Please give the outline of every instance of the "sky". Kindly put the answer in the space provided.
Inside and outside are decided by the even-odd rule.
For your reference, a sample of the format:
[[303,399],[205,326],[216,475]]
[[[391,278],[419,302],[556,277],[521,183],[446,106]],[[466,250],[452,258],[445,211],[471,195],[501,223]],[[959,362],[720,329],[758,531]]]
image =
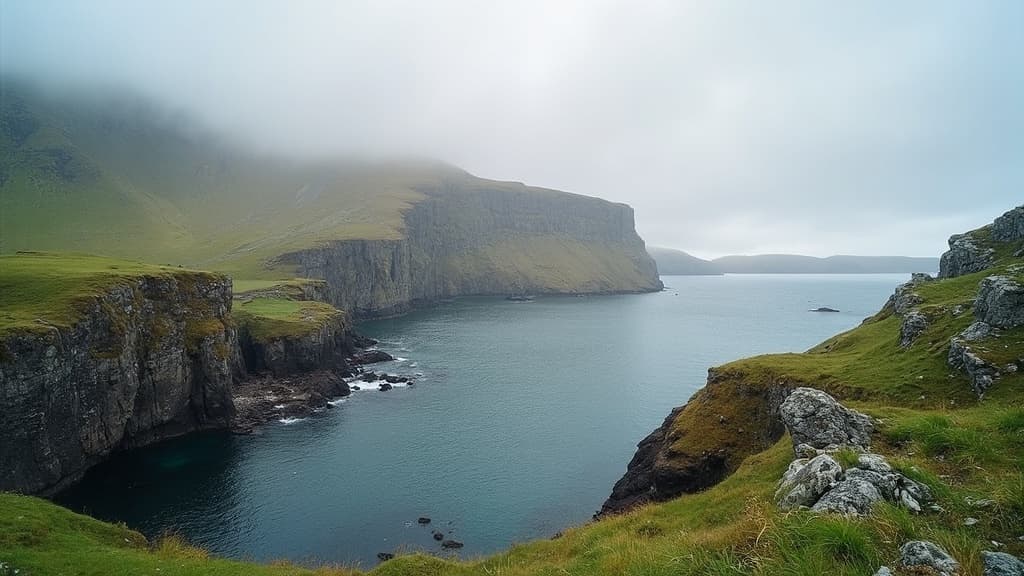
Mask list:
[[427,156],[455,164],[479,176],[554,188],[631,204],[640,235],[651,245],[679,248],[706,257],[737,253],[871,254],[938,255],[950,234],[981,226],[1024,199],[1024,1],[774,1],[436,0],[297,0],[290,2],[176,0],[172,2],[0,0],[0,70],[67,87],[95,84],[125,86],[256,148],[303,157],[348,155]]

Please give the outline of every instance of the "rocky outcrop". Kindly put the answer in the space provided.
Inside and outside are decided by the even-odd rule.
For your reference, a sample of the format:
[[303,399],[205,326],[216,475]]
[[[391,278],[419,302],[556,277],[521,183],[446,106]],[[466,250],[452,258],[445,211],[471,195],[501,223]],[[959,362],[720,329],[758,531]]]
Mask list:
[[640,442],[624,476],[615,484],[611,494],[595,517],[615,514],[646,502],[667,500],[683,494],[700,491],[716,484],[732,473],[747,456],[762,451],[777,441],[785,431],[780,414],[780,407],[792,387],[784,382],[766,384],[747,380],[742,373],[710,370],[707,385],[697,392],[686,405],[672,411],[661,426]]
[[939,278],[950,278],[982,271],[992,266],[995,260],[995,251],[991,248],[983,246],[971,233],[950,236],[948,243],[950,249],[941,256],[940,263]]
[[[1001,374],[1000,368],[984,359],[974,348],[974,344],[997,335],[998,329],[1011,329],[1024,325],[1024,287],[1014,280],[1005,276],[991,276],[982,280],[974,305],[974,314],[977,321],[951,339],[947,362],[950,368],[963,372],[968,378],[975,393],[980,397],[990,388]],[[1009,368],[1016,372],[1017,367],[1014,363]]]
[[299,374],[318,370],[337,371],[348,374],[350,370],[347,357],[356,352],[354,336],[343,314],[339,311],[331,317],[314,321],[303,333],[271,336],[255,335],[245,322],[239,324],[238,334],[240,346],[247,370],[258,373],[267,372],[277,377]]
[[869,446],[874,425],[870,417],[845,407],[825,392],[811,388],[802,387],[794,390],[781,405],[780,412],[782,420],[790,433],[795,449],[804,444],[816,449],[828,449],[844,446],[854,446],[862,449]]
[[336,372],[327,370],[318,370],[281,378],[265,375],[253,376],[237,383],[234,388],[235,415],[231,424],[232,432],[246,434],[255,431],[257,427],[271,421],[304,418],[317,411],[332,407],[331,400],[348,396],[351,392],[350,386],[342,376]]
[[1014,242],[1024,240],[1024,206],[1019,206],[1005,213],[1001,216],[995,219],[992,225],[991,236],[992,240],[999,242]]
[[236,334],[230,320],[231,282],[227,277],[185,271],[173,275],[141,276],[117,282],[83,304],[81,315],[67,326],[43,325],[30,330],[7,331],[0,339],[0,447],[0,489],[36,493],[53,491],[81,476],[87,468],[115,450],[137,446],[200,429],[227,427],[232,415],[231,387],[233,374],[239,370]]
[[461,295],[500,295],[530,293],[602,293],[654,291],[662,288],[655,265],[635,230],[631,207],[573,194],[496,183],[494,187],[452,182],[418,190],[426,196],[404,214],[404,236],[398,239],[337,241],[280,256],[278,263],[295,265],[297,276],[326,280],[325,300],[356,317],[400,313],[413,305]]
[[974,310],[975,316],[978,320],[996,328],[1009,329],[1024,325],[1024,287],[1009,277],[1003,276],[989,276],[980,282],[978,295],[975,301]]

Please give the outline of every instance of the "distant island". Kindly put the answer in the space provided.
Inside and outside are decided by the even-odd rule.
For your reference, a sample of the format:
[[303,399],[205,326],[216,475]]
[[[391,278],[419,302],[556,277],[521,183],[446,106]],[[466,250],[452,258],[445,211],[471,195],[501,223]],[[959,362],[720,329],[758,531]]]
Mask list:
[[822,258],[802,255],[772,254],[746,256],[742,255],[726,256],[710,260],[699,258],[680,250],[657,247],[648,247],[648,253],[655,259],[660,275],[719,275],[728,273],[745,274],[802,274],[806,273],[829,274],[894,273],[933,272],[939,269],[939,259],[930,257],[878,256],[854,256],[836,255]]

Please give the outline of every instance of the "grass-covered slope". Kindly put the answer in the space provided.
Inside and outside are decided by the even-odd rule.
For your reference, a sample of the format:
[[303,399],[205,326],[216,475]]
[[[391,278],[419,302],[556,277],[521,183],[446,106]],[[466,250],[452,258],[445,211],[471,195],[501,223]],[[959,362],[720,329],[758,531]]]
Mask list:
[[[643,249],[629,219],[628,246],[623,248],[617,219],[590,220],[580,214],[627,213],[628,207],[568,193],[482,179],[442,163],[412,160],[383,162],[337,160],[301,161],[253,152],[199,130],[184,119],[130,97],[110,93],[53,98],[6,78],[0,78],[0,253],[28,250],[83,252],[226,272],[242,280],[281,280],[296,275],[296,259],[282,257],[348,240],[395,241],[409,237],[408,213],[416,206],[433,200],[420,219],[426,235],[417,245],[424,269],[455,276],[460,288],[474,288],[494,270],[500,279],[556,291],[653,290],[657,281],[652,261],[633,266]],[[575,221],[576,225],[549,236],[551,220]],[[500,218],[505,215],[526,231],[532,224],[536,230],[520,235]],[[608,244],[584,237],[595,229],[613,238]],[[488,221],[498,225],[485,229],[463,228],[462,223]],[[480,202],[483,195],[496,201]]]
[[51,326],[67,328],[80,318],[86,308],[112,287],[121,284],[128,284],[141,277],[176,278],[184,282],[191,282],[201,278],[214,278],[214,274],[172,267],[157,266],[124,260],[80,254],[65,254],[31,252],[0,255],[0,336],[9,331],[22,330],[34,331],[47,330]]

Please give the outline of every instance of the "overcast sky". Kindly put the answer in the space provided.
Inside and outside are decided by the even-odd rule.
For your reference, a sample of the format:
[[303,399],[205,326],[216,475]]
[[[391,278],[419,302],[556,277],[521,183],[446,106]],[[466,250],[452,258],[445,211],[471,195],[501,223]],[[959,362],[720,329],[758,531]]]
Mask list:
[[649,244],[676,247],[702,256],[769,252],[938,255],[948,234],[979,226],[1024,199],[1024,1],[1004,1],[652,1],[546,0],[210,2],[177,0],[162,2],[0,1],[0,65],[4,72],[30,73],[70,84],[95,81],[127,85],[171,106],[187,109],[215,128],[265,147],[306,155],[358,153],[426,155],[448,161],[484,177],[513,180],[626,202],[635,207],[638,230]]

